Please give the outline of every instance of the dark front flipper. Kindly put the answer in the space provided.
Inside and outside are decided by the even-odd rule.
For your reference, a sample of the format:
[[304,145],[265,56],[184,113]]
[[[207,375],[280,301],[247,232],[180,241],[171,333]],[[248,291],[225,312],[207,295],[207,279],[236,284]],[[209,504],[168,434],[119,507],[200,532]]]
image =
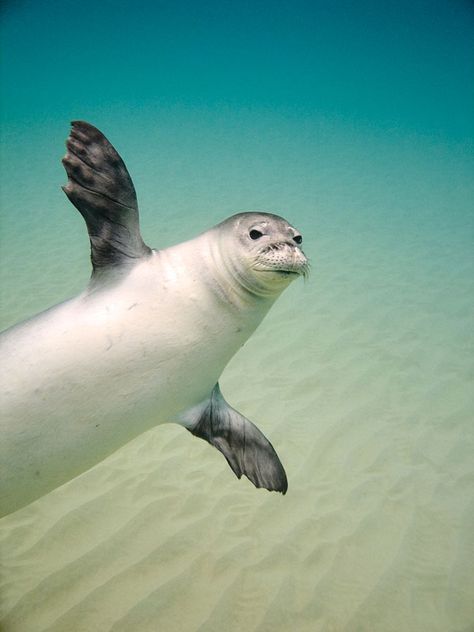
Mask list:
[[68,183],[63,189],[70,200],[83,216],[86,222],[91,244],[91,257],[94,273],[131,264],[151,254],[151,249],[145,245],[140,234],[137,200],[134,186],[123,161],[115,149],[98,129],[83,121],[74,121],[66,144],[68,151],[63,161],[68,177]]
[[243,473],[256,487],[286,493],[288,485],[284,469],[274,449],[271,444],[256,426],[227,404],[220,391],[217,383],[212,392],[209,402],[192,427],[188,428],[194,435],[204,439],[223,453],[233,471],[240,480]]

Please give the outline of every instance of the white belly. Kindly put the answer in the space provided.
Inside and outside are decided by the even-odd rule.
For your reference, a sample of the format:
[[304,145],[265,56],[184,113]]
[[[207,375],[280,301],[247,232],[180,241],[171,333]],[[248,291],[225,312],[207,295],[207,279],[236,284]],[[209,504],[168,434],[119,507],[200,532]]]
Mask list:
[[80,296],[54,308],[6,332],[1,336],[2,434],[0,457],[2,472],[2,493],[1,510],[5,513],[34,499],[88,469],[134,437],[157,424],[176,420],[177,415],[207,398],[226,364],[255,328],[269,307],[246,315],[223,306],[202,284],[199,273],[181,275],[165,267],[156,275],[156,261],[139,265],[119,287],[87,296]]

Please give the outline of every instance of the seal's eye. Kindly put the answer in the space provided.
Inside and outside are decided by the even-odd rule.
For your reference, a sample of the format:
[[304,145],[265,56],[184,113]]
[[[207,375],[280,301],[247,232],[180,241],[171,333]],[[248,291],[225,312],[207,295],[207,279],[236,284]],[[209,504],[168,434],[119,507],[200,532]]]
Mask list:
[[263,235],[263,233],[258,230],[254,229],[252,229],[251,231],[250,229],[249,235],[252,240],[256,240],[262,237]]
[[293,237],[293,239],[297,244],[301,244],[302,242],[302,237],[301,235],[297,235]]

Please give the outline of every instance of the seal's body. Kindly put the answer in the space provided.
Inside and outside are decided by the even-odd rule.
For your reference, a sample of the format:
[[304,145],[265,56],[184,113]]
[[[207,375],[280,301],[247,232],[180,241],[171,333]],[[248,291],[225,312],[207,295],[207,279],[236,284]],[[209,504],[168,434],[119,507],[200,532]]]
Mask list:
[[84,122],[74,122],[64,163],[69,176],[66,192],[85,218],[90,236],[94,272],[86,292],[4,332],[1,337],[2,435],[0,446],[2,514],[13,511],[88,469],[134,437],[161,422],[177,422],[221,450],[239,479],[243,473],[257,486],[286,493],[286,475],[273,448],[257,428],[225,402],[218,387],[218,378],[231,357],[253,332],[282,290],[308,266],[300,247],[301,235],[280,217],[262,213],[244,213],[232,217],[194,239],[161,251],[152,251],[141,241],[134,188],[120,157],[99,131]]

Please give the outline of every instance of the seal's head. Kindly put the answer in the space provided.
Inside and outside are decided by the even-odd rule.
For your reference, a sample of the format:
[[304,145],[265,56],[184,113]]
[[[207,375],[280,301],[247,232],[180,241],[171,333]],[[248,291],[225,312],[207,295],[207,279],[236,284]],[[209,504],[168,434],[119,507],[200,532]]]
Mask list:
[[293,280],[299,276],[307,276],[309,267],[308,261],[301,248],[302,235],[282,217],[264,212],[248,212],[234,215],[218,226],[223,236],[220,247],[226,267],[232,274],[246,289],[255,294],[266,295],[278,294]]

